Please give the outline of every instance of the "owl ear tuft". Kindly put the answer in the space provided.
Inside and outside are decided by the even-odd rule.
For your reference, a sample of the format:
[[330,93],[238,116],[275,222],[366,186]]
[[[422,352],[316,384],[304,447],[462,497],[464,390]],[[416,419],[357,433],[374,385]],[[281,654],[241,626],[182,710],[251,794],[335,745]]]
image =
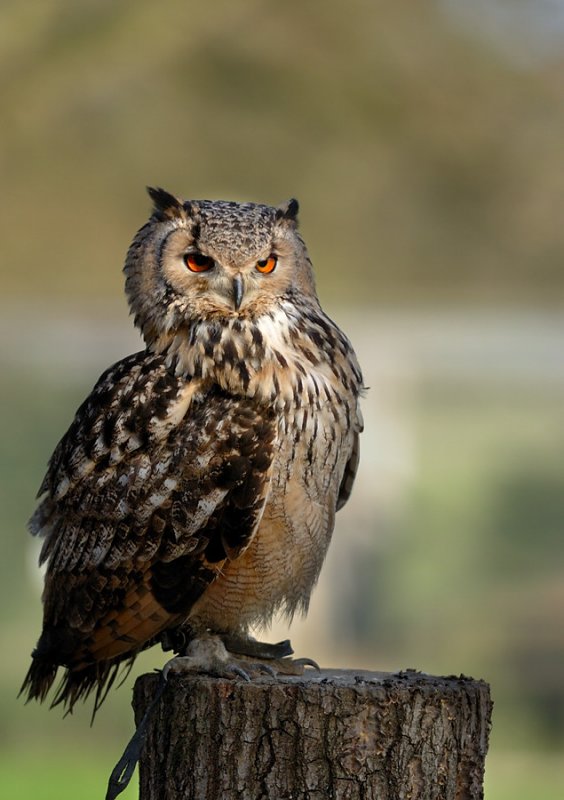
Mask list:
[[287,201],[279,205],[276,209],[276,219],[281,221],[284,220],[297,224],[297,216],[299,209],[299,202],[294,198],[292,198]]
[[154,204],[153,213],[158,219],[163,221],[186,216],[189,211],[189,204],[184,203],[163,189],[159,188],[147,187],[147,191]]

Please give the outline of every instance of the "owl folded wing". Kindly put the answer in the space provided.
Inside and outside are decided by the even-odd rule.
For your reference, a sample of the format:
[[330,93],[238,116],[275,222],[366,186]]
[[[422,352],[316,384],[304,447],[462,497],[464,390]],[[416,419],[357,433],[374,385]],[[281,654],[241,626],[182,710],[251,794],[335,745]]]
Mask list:
[[[226,395],[216,384],[176,377],[162,357],[140,352],[122,360],[103,374],[53,454],[39,494],[46,494],[31,522],[31,531],[45,537],[41,558],[47,565],[44,631],[33,657],[80,669],[82,665],[136,652],[165,627],[183,616],[218,574],[226,559],[234,559],[247,548],[257,528],[268,493],[276,428],[271,413],[250,399]],[[35,692],[32,685],[30,696],[48,691],[42,687]]]

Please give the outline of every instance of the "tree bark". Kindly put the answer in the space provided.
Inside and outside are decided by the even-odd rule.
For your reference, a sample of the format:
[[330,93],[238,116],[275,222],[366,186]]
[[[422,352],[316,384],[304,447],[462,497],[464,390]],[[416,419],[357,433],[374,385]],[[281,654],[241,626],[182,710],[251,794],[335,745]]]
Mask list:
[[[464,677],[434,677],[411,671],[394,674],[354,671],[307,671],[303,677],[259,678],[249,683],[201,675],[172,676],[149,724],[140,764],[140,800],[299,800],[420,800],[476,800],[483,797],[484,762],[487,749],[492,705],[487,684]],[[142,675],[135,684],[134,706],[138,724],[157,689],[157,675]]]

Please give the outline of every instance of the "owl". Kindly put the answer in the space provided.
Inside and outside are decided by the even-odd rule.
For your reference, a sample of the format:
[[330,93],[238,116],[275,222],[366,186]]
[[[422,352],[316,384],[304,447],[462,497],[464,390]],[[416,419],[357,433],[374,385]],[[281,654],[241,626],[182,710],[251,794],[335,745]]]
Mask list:
[[46,564],[43,628],[22,688],[28,699],[44,700],[62,667],[64,673],[51,702],[68,708],[94,690],[96,710],[122,667],[131,664],[140,651],[156,643],[177,653],[167,667],[246,676],[245,666],[262,663],[268,671],[291,671],[291,643],[263,644],[249,635],[251,627],[268,624],[274,613],[305,612],[329,544],[337,512],[349,498],[359,459],[361,372],[349,340],[322,310],[317,297],[310,258],[297,228],[297,200],[277,206],[219,201],[183,201],[161,189],[149,189],[153,213],[133,239],[124,266],[126,293],[135,324],[142,333],[146,348],[118,362],[103,373],[53,453],[38,496],[42,498],[29,526],[43,541],[40,562]]

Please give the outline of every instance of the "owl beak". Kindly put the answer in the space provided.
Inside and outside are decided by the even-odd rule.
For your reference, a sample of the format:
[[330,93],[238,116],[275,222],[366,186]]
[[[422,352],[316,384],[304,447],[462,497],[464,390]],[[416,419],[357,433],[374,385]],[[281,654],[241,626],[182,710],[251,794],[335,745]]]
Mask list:
[[243,299],[244,289],[242,277],[238,274],[233,280],[233,298],[236,311],[240,308]]

